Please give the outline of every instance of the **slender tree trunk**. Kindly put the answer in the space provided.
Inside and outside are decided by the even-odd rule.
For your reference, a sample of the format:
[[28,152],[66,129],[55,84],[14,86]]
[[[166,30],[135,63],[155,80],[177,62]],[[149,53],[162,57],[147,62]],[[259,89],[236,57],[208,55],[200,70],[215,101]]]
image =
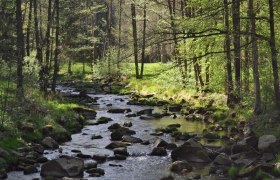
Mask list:
[[[245,43],[246,45],[244,51],[244,56],[245,60],[244,67],[244,83],[243,81],[244,86],[244,90],[247,94],[249,91],[249,85],[250,69],[250,63],[251,59],[249,58],[251,58],[250,53],[250,48],[251,46],[249,45],[250,39],[250,23],[248,20],[246,23],[246,28]],[[250,17],[249,10],[247,12],[247,16]]]
[[228,94],[227,105],[230,107],[234,106],[233,105],[233,86],[232,73],[231,58],[230,37],[229,19],[228,4],[228,0],[224,0],[224,14],[225,28],[226,32],[225,39],[225,47],[227,63],[227,96]]
[[37,51],[36,58],[38,60],[40,69],[39,74],[39,80],[40,88],[42,91],[46,91],[46,89],[44,83],[44,72],[43,61],[42,44],[41,38],[39,30],[38,15],[38,11],[37,0],[34,0],[34,26],[35,30],[36,48]]
[[144,10],[144,14],[143,19],[144,17],[143,30],[143,36],[142,51],[141,67],[141,69],[140,78],[142,79],[143,78],[144,68],[145,58],[146,42],[146,35],[147,19],[146,3],[145,1]]
[[198,70],[196,65],[196,61],[197,61],[195,57],[194,56],[193,60],[194,74],[195,80],[196,84],[195,82],[196,86],[196,91],[199,92],[198,82],[199,84]]
[[232,8],[233,26],[233,30],[234,38],[233,36],[234,51],[234,55],[235,73],[235,80],[236,92],[237,98],[234,98],[238,101],[234,103],[239,103],[241,94],[240,95],[241,83],[241,57],[240,32],[240,0],[233,0],[232,4]]
[[30,56],[30,33],[31,29],[32,17],[32,12],[33,0],[30,0],[29,3],[29,7],[28,22],[26,36],[26,55],[29,56]]
[[280,111],[280,100],[279,83],[278,66],[277,56],[277,52],[275,39],[275,35],[274,18],[274,13],[273,0],[269,0],[269,4],[270,20],[270,42],[271,56],[273,73],[274,81],[274,89],[275,103],[278,111],[279,109]]
[[258,52],[258,45],[256,33],[256,14],[254,8],[253,0],[249,0],[248,5],[249,12],[250,14],[251,30],[252,48],[252,53],[253,69],[254,87],[255,96],[254,109],[254,114],[258,115],[259,114],[261,113],[261,94],[260,90],[259,71],[259,67],[258,63],[259,59]]
[[122,16],[123,10],[122,3],[123,5],[123,0],[119,0],[119,22],[118,37],[118,47],[117,62],[117,69],[120,70],[120,66],[121,58],[120,60],[121,49],[121,45],[122,41],[121,43],[122,37],[121,39],[122,31]]
[[52,5],[52,0],[49,0],[48,11],[48,21],[47,25],[46,38],[46,64],[47,68],[49,66],[50,56],[50,33],[51,29],[52,17],[52,11],[51,13]]
[[135,68],[136,78],[139,79],[139,75],[138,62],[138,49],[137,34],[137,30],[136,15],[136,11],[135,2],[132,2],[131,5],[132,22],[133,35],[134,45],[134,56]]
[[22,98],[24,94],[23,87],[23,67],[24,49],[24,43],[23,30],[22,15],[21,4],[22,4],[21,0],[16,0],[16,19],[17,23],[16,28],[17,26],[17,96],[21,98]]
[[108,43],[107,52],[109,52],[108,59],[108,71],[110,75],[111,73],[111,51],[110,49],[112,37],[112,0],[109,1],[111,2],[107,4],[107,41]]
[[[168,0],[169,15],[170,17],[172,32],[174,42],[175,46],[174,50],[175,56],[175,58],[179,65],[181,65],[181,63],[177,55],[178,42],[177,37],[175,22],[174,13],[175,15],[174,8],[172,6],[171,0]],[[174,7],[174,4],[173,5]]]
[[55,0],[56,12],[56,28],[55,43],[56,45],[54,59],[54,70],[53,77],[52,88],[51,88],[54,93],[55,91],[57,79],[59,68],[58,55],[59,57],[59,0]]

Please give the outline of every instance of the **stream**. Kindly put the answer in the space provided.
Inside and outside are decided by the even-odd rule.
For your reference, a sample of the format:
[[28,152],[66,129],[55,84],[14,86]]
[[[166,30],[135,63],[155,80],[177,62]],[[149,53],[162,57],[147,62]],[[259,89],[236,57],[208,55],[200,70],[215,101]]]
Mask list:
[[[156,108],[147,106],[127,105],[130,96],[125,96],[110,94],[87,94],[91,97],[94,98],[98,97],[97,104],[91,107],[97,112],[96,119],[103,117],[108,117],[113,119],[113,121],[106,124],[102,124],[95,126],[85,126],[80,133],[72,135],[72,140],[60,145],[62,152],[57,150],[44,152],[44,156],[50,160],[58,158],[62,155],[74,156],[77,155],[71,151],[74,150],[80,150],[83,154],[90,155],[99,154],[111,156],[113,155],[113,151],[105,148],[111,142],[110,137],[111,132],[108,130],[108,126],[114,123],[122,124],[125,122],[132,122],[133,126],[129,129],[136,131],[135,137],[141,138],[144,141],[149,140],[151,145],[133,144],[127,147],[127,149],[130,155],[125,161],[113,160],[108,160],[104,163],[98,164],[98,167],[105,170],[105,175],[101,177],[90,178],[88,174],[84,172],[84,178],[87,179],[114,180],[156,180],[171,175],[176,179],[184,179],[187,177],[182,177],[172,173],[169,170],[169,165],[172,163],[170,155],[171,151],[168,149],[168,155],[162,157],[149,155],[152,151],[152,144],[157,138],[161,138],[169,143],[173,143],[180,145],[184,142],[176,141],[168,134],[163,134],[162,136],[158,137],[149,134],[154,133],[156,128],[165,127],[170,124],[178,123],[182,125],[179,130],[185,132],[201,134],[202,130],[206,128],[206,124],[199,122],[193,122],[187,121],[179,115],[175,120],[171,117],[165,117],[161,119],[151,120],[142,120],[138,117],[126,117],[127,113],[121,114],[113,114],[106,112],[110,109],[119,108],[128,108],[132,110],[132,113],[149,108],[154,108],[154,112],[159,112],[163,109],[156,107]],[[10,172],[8,175],[8,179],[13,180],[19,180],[42,179],[39,173],[28,175],[23,175],[23,172]],[[197,167],[187,176],[191,176],[197,174],[203,175],[208,173],[207,165],[206,167]],[[59,87],[59,90],[63,93],[77,93],[72,89]],[[91,138],[93,134],[102,136],[104,138],[92,140]],[[95,160],[86,159],[85,163],[90,162]],[[96,122],[96,120],[88,120],[91,122]],[[117,167],[112,167],[112,164],[119,166]],[[107,105],[111,103],[111,107]]]

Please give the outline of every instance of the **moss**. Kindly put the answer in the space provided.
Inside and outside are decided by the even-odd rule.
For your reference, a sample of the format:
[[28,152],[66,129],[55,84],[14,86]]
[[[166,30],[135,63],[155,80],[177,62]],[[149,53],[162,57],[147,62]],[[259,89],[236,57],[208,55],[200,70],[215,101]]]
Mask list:
[[229,177],[233,179],[237,177],[238,173],[238,169],[234,166],[232,166],[228,169],[228,173]]

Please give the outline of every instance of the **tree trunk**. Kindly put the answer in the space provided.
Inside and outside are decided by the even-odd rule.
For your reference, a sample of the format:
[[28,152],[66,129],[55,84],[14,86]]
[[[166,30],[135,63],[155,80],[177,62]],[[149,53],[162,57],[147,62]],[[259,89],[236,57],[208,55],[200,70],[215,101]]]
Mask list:
[[233,32],[234,36],[233,37],[234,51],[234,55],[235,73],[235,84],[236,88],[235,92],[236,92],[235,96],[237,96],[236,100],[238,100],[234,103],[239,103],[241,94],[240,95],[241,83],[241,58],[240,31],[240,0],[233,0],[232,5],[232,9],[233,27]]
[[55,91],[57,79],[59,68],[58,55],[59,57],[59,0],[55,0],[56,12],[56,28],[55,43],[56,45],[54,57],[54,70],[53,77],[52,88],[51,88],[54,93]]
[[24,45],[23,28],[22,17],[21,2],[22,4],[21,0],[16,0],[16,17],[17,25],[16,23],[17,31],[17,96],[21,98],[22,98],[24,94],[23,87],[23,67],[24,49]]
[[112,37],[112,0],[109,1],[111,2],[107,4],[107,15],[106,19],[107,23],[107,40],[108,44],[106,52],[107,51],[109,53],[108,58],[108,71],[111,76],[111,51],[110,49]]
[[230,107],[234,106],[233,105],[233,85],[232,74],[231,57],[231,50],[230,43],[231,45],[230,34],[229,19],[228,4],[228,0],[224,0],[224,13],[225,29],[226,33],[225,38],[225,47],[227,63],[226,62],[227,70],[227,94],[228,96],[227,101],[227,105]]
[[42,91],[46,91],[46,88],[44,84],[44,68],[45,70],[43,63],[43,58],[42,45],[41,38],[39,30],[38,15],[38,9],[37,0],[34,0],[34,26],[35,30],[36,48],[37,51],[36,58],[38,60],[40,69],[39,74],[39,82],[40,88]]
[[137,30],[136,15],[136,11],[135,2],[132,2],[131,5],[132,22],[133,35],[134,47],[134,56],[135,68],[136,78],[139,79],[139,75],[138,62],[138,49],[137,34]]
[[146,42],[146,35],[147,19],[146,3],[145,1],[144,10],[144,14],[143,19],[144,17],[143,30],[143,36],[142,51],[141,66],[141,71],[140,76],[141,80],[143,78],[144,68],[145,58]]
[[277,52],[275,39],[275,35],[274,18],[274,13],[273,0],[269,0],[269,4],[270,20],[270,42],[271,56],[273,73],[274,81],[274,90],[275,102],[277,110],[280,110],[280,100],[279,83],[278,66],[277,56]]
[[258,63],[259,59],[258,52],[258,45],[256,33],[256,14],[254,8],[253,0],[249,0],[248,5],[249,12],[250,16],[251,30],[252,50],[253,71],[254,85],[255,98],[254,107],[254,114],[258,115],[259,114],[261,113],[261,94],[260,90],[259,71],[259,67]]
[[[249,86],[250,70],[250,63],[251,59],[249,58],[251,58],[250,53],[250,48],[251,46],[249,45],[250,41],[250,23],[248,20],[246,23],[246,28],[245,43],[246,45],[244,49],[244,56],[245,60],[244,67],[244,80],[243,84],[244,86],[244,90],[247,94],[249,91]],[[247,16],[250,17],[249,10],[247,12]]]
[[28,22],[26,36],[26,55],[29,56],[30,56],[30,33],[31,29],[32,17],[32,12],[33,0],[30,0],[29,3],[29,7]]
[[50,34],[52,19],[51,15],[52,16],[51,10],[52,8],[52,0],[49,0],[48,11],[48,21],[47,25],[46,38],[46,64],[47,68],[49,66],[50,56]]
[[120,64],[121,60],[120,58],[121,50],[121,45],[122,41],[121,43],[122,37],[121,39],[122,29],[122,14],[123,10],[122,3],[123,5],[123,0],[119,0],[119,22],[118,37],[119,35],[118,40],[118,47],[117,62],[117,68],[119,72],[120,68]]

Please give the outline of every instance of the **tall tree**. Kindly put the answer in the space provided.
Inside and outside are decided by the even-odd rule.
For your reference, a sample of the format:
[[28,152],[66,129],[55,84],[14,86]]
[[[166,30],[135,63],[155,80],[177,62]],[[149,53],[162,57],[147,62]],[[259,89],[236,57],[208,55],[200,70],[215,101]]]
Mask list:
[[30,56],[30,33],[31,29],[32,17],[32,12],[33,0],[30,0],[29,3],[29,7],[28,22],[26,36],[26,55],[29,56]]
[[229,18],[229,11],[228,4],[228,0],[224,0],[224,21],[226,34],[225,37],[225,48],[227,63],[226,62],[227,70],[227,94],[228,96],[227,101],[227,105],[230,107],[232,107],[233,103],[233,85],[232,74],[231,57],[230,36]]
[[121,39],[122,31],[122,18],[123,14],[122,16],[123,12],[123,0],[119,0],[119,20],[118,35],[118,47],[117,62],[117,67],[119,71],[120,69],[120,63],[121,59],[120,57],[121,53],[121,49],[122,37]]
[[146,42],[146,33],[147,21],[147,17],[146,2],[143,3],[145,3],[144,6],[144,11],[143,9],[144,13],[143,18],[144,18],[143,27],[143,34],[142,49],[142,54],[141,63],[141,67],[140,78],[143,78],[144,67],[145,59]]
[[56,17],[56,27],[55,42],[56,48],[55,46],[54,63],[54,68],[53,77],[52,86],[51,88],[52,92],[56,92],[55,91],[57,80],[59,69],[59,64],[58,60],[59,52],[59,31],[60,27],[59,18],[60,18],[59,13],[59,0],[55,0]]
[[233,34],[234,54],[235,73],[235,82],[236,94],[238,97],[236,98],[238,101],[234,103],[238,103],[238,102],[240,98],[241,79],[241,57],[240,32],[240,0],[233,0],[232,3],[232,9],[233,27]]
[[23,71],[24,45],[23,28],[22,15],[22,11],[21,7],[22,3],[21,0],[16,0],[16,16],[17,26],[16,24],[17,30],[17,93],[18,97],[22,97],[24,93],[23,88]]
[[252,49],[252,53],[253,69],[254,87],[255,96],[254,109],[254,114],[258,115],[259,114],[261,113],[261,93],[260,89],[259,70],[259,61],[258,44],[257,40],[258,41],[256,33],[256,12],[254,6],[254,0],[249,0],[248,3],[248,7],[250,16],[249,16],[251,27],[251,31]]
[[269,0],[269,8],[270,20],[269,18],[270,26],[270,44],[271,54],[272,66],[274,81],[274,89],[275,103],[278,110],[280,110],[280,100],[279,83],[278,65],[277,56],[277,52],[275,38],[274,12],[274,6],[273,0]]
[[131,7],[132,23],[133,36],[134,48],[134,57],[135,69],[136,77],[138,80],[139,76],[138,61],[138,44],[137,40],[138,42],[137,35],[137,28],[136,15],[136,11],[135,2],[133,2],[131,3]]

